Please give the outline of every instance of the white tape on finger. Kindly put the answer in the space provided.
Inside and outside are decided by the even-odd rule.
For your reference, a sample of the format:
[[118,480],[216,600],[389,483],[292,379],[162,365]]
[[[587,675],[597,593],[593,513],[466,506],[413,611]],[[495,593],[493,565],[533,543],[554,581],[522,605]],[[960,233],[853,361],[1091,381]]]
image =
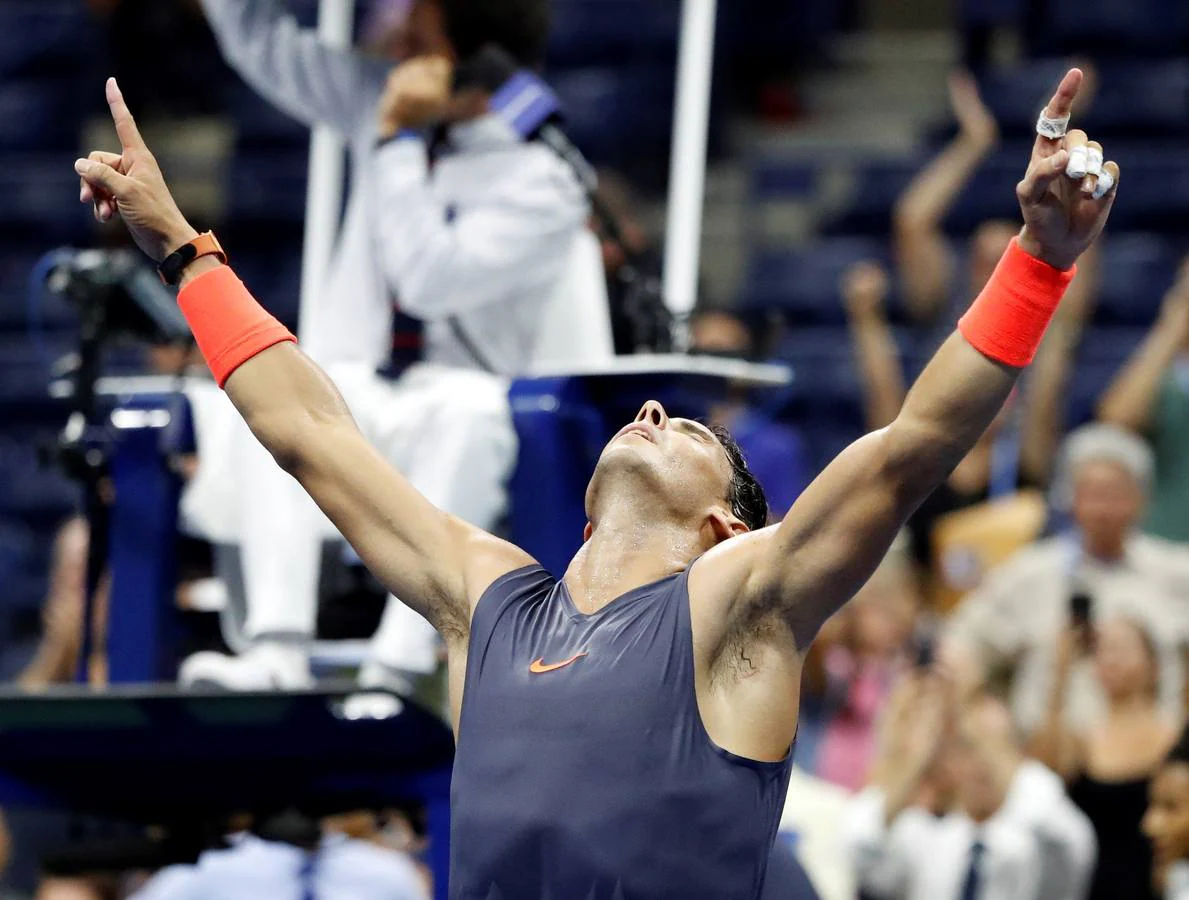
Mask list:
[[1093,199],[1100,199],[1108,193],[1114,185],[1114,180],[1109,171],[1103,169],[1097,179],[1097,183],[1092,195]]
[[1037,121],[1036,130],[1040,136],[1050,139],[1061,139],[1066,133],[1067,127],[1071,117],[1068,115],[1058,118],[1051,118],[1042,110]]
[[1086,167],[1086,174],[1091,175],[1098,175],[1102,172],[1103,159],[1104,159],[1102,150],[1094,147],[1086,146],[1086,153],[1087,162]]
[[1069,152],[1069,157],[1066,169],[1066,175],[1071,178],[1079,179],[1083,177],[1087,174],[1088,164],[1088,155],[1086,146],[1082,145],[1071,148]]

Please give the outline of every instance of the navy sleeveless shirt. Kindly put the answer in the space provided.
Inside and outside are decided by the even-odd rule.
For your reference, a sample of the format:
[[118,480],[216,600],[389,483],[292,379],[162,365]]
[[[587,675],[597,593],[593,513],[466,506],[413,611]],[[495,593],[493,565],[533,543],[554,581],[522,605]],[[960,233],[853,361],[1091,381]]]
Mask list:
[[687,571],[630,591],[592,615],[579,613],[563,584],[536,565],[503,575],[488,588],[474,612],[453,779],[450,898],[459,900],[753,900],[759,896],[787,790],[792,759],[771,763],[742,759],[714,745],[704,728],[696,703]]

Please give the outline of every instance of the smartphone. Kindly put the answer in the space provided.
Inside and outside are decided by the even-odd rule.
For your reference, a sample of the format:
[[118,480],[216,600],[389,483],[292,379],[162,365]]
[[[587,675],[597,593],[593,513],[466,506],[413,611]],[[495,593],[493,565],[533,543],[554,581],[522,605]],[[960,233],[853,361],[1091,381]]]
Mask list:
[[916,650],[915,665],[918,669],[925,670],[932,668],[935,660],[935,641],[932,635],[925,634],[918,637],[916,643]]
[[1077,590],[1070,596],[1070,623],[1076,627],[1086,628],[1093,624],[1093,601],[1091,596],[1083,590]]

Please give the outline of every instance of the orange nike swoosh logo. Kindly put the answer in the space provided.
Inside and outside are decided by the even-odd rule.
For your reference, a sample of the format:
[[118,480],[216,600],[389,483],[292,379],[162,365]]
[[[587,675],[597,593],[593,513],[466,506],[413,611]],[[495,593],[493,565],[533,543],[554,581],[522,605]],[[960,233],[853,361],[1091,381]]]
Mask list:
[[575,662],[579,659],[588,655],[585,651],[561,662],[552,664],[545,664],[543,658],[539,658],[531,663],[529,667],[530,672],[536,674],[548,673],[568,666]]

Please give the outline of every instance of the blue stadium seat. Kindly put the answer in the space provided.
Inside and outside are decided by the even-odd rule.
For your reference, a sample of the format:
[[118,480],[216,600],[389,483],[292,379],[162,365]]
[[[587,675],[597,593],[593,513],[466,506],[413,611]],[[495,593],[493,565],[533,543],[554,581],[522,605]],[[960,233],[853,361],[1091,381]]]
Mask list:
[[58,244],[81,244],[90,240],[92,219],[89,209],[78,202],[79,179],[72,169],[77,153],[72,150],[60,153],[0,154],[0,195],[5,196],[5,215],[0,224],[0,234],[9,235],[27,246],[34,244],[49,249]]
[[840,294],[841,278],[850,266],[863,260],[876,260],[889,267],[890,261],[886,242],[860,237],[822,240],[802,251],[762,251],[751,258],[740,300],[741,307],[749,311],[779,311],[795,324],[845,324],[846,316]]
[[1113,233],[1106,235],[1102,245],[1102,261],[1098,294],[1094,314],[1095,323],[1129,326],[1147,326],[1155,322],[1164,293],[1173,282],[1181,256],[1170,242],[1157,235],[1145,233]]
[[839,235],[858,233],[886,236],[890,233],[892,221],[891,216],[896,201],[914,176],[927,161],[927,157],[915,156],[909,158],[889,160],[876,160],[860,165],[855,173],[855,182],[852,187],[850,200],[845,210],[825,224],[823,230],[826,234]]
[[21,611],[39,608],[45,594],[51,557],[52,529],[32,527],[22,519],[0,515],[0,631],[6,631],[13,616]]
[[561,100],[567,121],[567,129],[578,146],[594,163],[627,164],[640,155],[663,153],[667,149],[671,130],[674,81],[672,65],[663,62],[605,68],[574,69],[552,74],[549,80]]
[[784,201],[812,197],[819,187],[821,167],[818,161],[770,159],[760,159],[753,162],[750,169],[750,181],[749,188],[752,202],[775,201]]
[[238,155],[235,165],[231,167],[227,192],[229,206],[227,215],[240,226],[270,226],[301,223],[304,219],[306,203],[307,155],[303,152],[280,155],[268,152]]
[[681,0],[560,0],[552,6],[553,24],[548,56],[550,65],[568,66],[612,65],[627,62],[656,59],[660,57],[674,57],[680,22]]
[[[1126,135],[1131,140],[1137,135],[1183,134],[1189,131],[1189,60],[1104,63],[1098,73],[1099,87],[1089,107],[1077,115],[1077,125],[1096,136]],[[1046,59],[994,71],[982,78],[982,96],[1007,134],[1031,135],[1037,114],[1068,67],[1068,60]]]
[[77,89],[77,80],[69,77],[57,77],[32,80],[0,79],[0,121],[5,122],[0,132],[0,150],[74,149],[78,140],[78,128],[85,111],[82,95]]
[[0,5],[0,77],[6,80],[12,77],[83,69],[90,59],[88,51],[97,49],[102,37],[94,17],[83,3],[72,0],[5,0]]
[[237,145],[241,152],[267,149],[275,152],[282,148],[290,148],[297,152],[304,151],[309,142],[309,131],[307,127],[280,110],[262,97],[240,79],[230,79],[226,92],[226,109],[236,127]]
[[961,0],[959,13],[961,21],[965,26],[994,25],[1007,25],[1017,23],[1023,15],[1025,4],[1024,0]]
[[1125,57],[1130,56],[1149,57],[1155,54],[1183,54],[1189,39],[1189,5],[1179,0],[1052,0],[1046,4],[1047,14],[1043,25],[1048,43],[1060,52],[1092,52],[1099,56]]

